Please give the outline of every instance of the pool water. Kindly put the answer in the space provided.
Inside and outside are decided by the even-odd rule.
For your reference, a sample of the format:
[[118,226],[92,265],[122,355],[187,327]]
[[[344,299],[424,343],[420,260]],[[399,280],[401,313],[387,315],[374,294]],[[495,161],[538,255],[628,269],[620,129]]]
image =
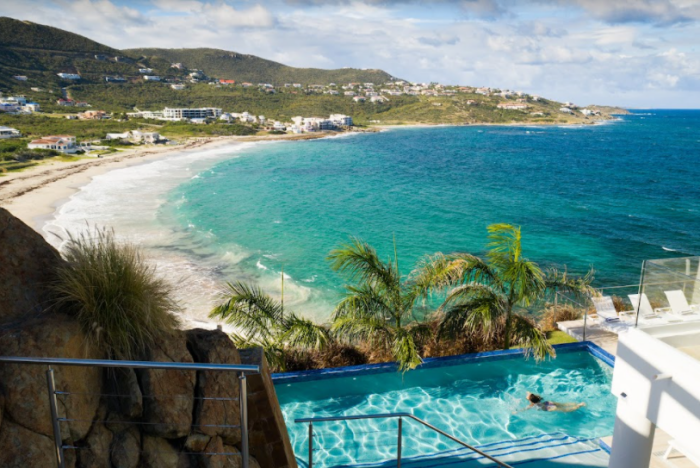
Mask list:
[[[390,372],[378,374],[334,377],[294,383],[276,382],[276,390],[295,453],[302,462],[308,458],[308,424],[293,423],[297,418],[408,412],[472,445],[481,445],[547,434],[561,433],[575,438],[586,439],[612,435],[616,400],[610,392],[612,368],[585,351],[563,352],[555,359],[540,363],[520,357],[415,370],[404,374]],[[397,420],[355,420],[314,424],[314,461],[316,466],[333,466],[372,463],[396,458]],[[407,458],[453,450],[461,447],[416,422],[404,419],[402,455]],[[516,410],[526,407],[525,391],[537,393],[549,400],[563,402],[585,402],[587,406],[572,413],[547,412],[531,410],[513,414]]]

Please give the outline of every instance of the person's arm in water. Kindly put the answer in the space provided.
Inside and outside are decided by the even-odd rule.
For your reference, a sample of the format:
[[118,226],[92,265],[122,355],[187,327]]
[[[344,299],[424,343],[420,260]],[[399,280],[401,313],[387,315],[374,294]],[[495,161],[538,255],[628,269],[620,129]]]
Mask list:
[[523,412],[532,408],[535,406],[535,403],[530,403],[528,406],[523,408],[519,410],[513,411],[512,414],[519,414],[517,413]]

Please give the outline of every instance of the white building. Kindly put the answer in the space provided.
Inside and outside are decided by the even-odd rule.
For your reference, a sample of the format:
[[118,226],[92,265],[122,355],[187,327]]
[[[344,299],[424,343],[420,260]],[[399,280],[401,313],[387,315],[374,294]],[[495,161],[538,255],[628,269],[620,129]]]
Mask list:
[[566,107],[561,107],[559,110],[560,112],[568,114],[572,114],[574,113],[570,108]]
[[149,68],[141,68],[140,70],[139,68],[139,73],[142,74],[151,74],[153,71],[153,69]]
[[222,108],[166,108],[163,111],[163,120],[187,120],[198,119],[219,118],[222,114]]
[[59,73],[57,74],[60,78],[68,80],[80,80],[81,78],[82,77],[78,74],[64,73]]
[[524,110],[530,107],[526,104],[522,103],[501,103],[496,106],[500,109],[513,110]]
[[381,96],[372,96],[369,100],[373,103],[382,103],[387,99]]
[[174,90],[184,90],[186,86],[183,84],[171,84],[171,88]]
[[143,77],[145,81],[152,81],[156,82],[161,81],[161,77],[160,76],[148,75],[144,75],[144,77]]
[[79,149],[76,145],[76,137],[67,135],[56,135],[54,136],[48,136],[32,141],[28,144],[28,149],[34,149],[55,150],[64,153],[74,153]]
[[365,102],[366,100],[367,99],[363,96],[355,96],[354,98],[353,96],[353,101],[356,102]]
[[145,143],[152,144],[156,143],[162,139],[159,133],[155,132],[143,132],[139,130],[132,131],[128,131],[123,133],[108,133],[105,138],[107,140],[127,140],[139,143]]
[[0,139],[17,138],[22,136],[21,133],[17,129],[5,126],[0,126]]
[[331,114],[329,118],[336,126],[351,126],[353,125],[353,121],[352,117],[342,114]]

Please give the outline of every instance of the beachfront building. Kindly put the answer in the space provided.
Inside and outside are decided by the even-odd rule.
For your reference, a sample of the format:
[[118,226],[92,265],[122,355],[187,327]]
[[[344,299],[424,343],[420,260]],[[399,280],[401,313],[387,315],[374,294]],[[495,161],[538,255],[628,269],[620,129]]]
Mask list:
[[352,117],[342,114],[331,114],[329,118],[336,126],[351,126],[353,125],[353,121]]
[[14,128],[9,127],[5,126],[0,126],[0,139],[17,138],[21,137],[22,135],[20,131]]
[[28,148],[32,149],[55,150],[64,153],[74,153],[79,149],[76,144],[76,137],[68,135],[55,135],[53,136],[48,136],[32,141],[28,144]]
[[108,133],[105,138],[107,140],[118,140],[129,141],[137,143],[155,144],[159,142],[163,139],[159,133],[155,132],[143,132],[139,130],[134,130],[121,133]]
[[219,118],[222,114],[222,108],[166,108],[163,111],[163,120],[172,120],[176,121],[183,120]]
[[81,76],[79,74],[67,73],[58,73],[57,75],[61,78],[67,80],[80,80]]

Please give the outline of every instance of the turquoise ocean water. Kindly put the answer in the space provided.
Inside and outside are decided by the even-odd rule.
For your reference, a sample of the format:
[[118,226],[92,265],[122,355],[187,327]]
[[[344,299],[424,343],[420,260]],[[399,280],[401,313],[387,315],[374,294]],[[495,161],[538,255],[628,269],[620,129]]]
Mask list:
[[439,251],[485,253],[487,224],[502,222],[522,225],[526,256],[546,266],[566,267],[577,274],[595,266],[597,285],[636,284],[642,260],[672,256],[700,255],[700,111],[640,111],[603,125],[572,127],[448,127],[410,128],[302,142],[259,145],[240,151],[241,157],[222,161],[169,192],[158,213],[160,221],[197,245],[197,254],[218,257],[235,250],[238,268],[276,294],[283,269],[286,293],[297,310],[318,317],[327,316],[342,291],[343,280],[328,267],[327,252],[354,235],[372,243],[384,257],[392,254],[395,235],[401,268],[406,274],[421,256]]

